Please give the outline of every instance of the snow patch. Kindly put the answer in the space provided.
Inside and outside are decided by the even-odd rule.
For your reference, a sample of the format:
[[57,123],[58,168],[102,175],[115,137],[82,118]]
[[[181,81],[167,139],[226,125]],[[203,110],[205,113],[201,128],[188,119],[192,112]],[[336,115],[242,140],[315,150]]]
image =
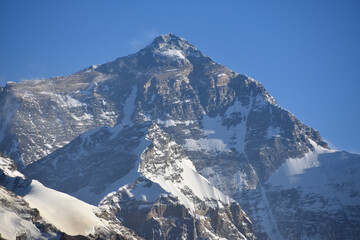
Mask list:
[[157,124],[162,125],[167,128],[168,127],[173,127],[177,125],[185,125],[187,126],[194,123],[196,121],[191,120],[187,120],[183,121],[175,120],[170,119],[164,120],[157,119],[156,122]]
[[134,111],[135,104],[137,93],[137,87],[135,87],[131,90],[131,94],[130,95],[125,102],[123,109],[124,116],[122,120],[122,123],[117,125],[110,129],[109,129],[112,133],[112,137],[111,135],[110,139],[113,139],[118,136],[118,135],[123,128],[124,125],[131,125],[131,120],[132,114]]
[[309,138],[310,143],[314,146],[314,151],[310,151],[301,158],[293,158],[287,159],[283,165],[272,177],[272,182],[278,184],[286,182],[290,184],[297,183],[300,179],[298,175],[304,174],[305,170],[308,169],[318,167],[321,165],[318,159],[319,154],[329,153],[334,152],[334,150],[330,150],[323,148],[310,139]]
[[185,139],[185,144],[182,146],[186,149],[192,151],[203,150],[207,152],[218,151],[224,151],[227,149],[227,145],[220,139],[211,139],[201,138],[196,140],[194,139]]
[[266,138],[269,139],[273,138],[274,137],[279,137],[281,132],[280,128],[278,127],[270,126],[267,131],[267,135]]
[[62,231],[70,235],[86,235],[94,233],[95,227],[106,227],[95,214],[98,209],[95,207],[79,200],[66,194],[44,187],[40,182],[33,180],[31,184],[29,193],[24,196],[25,200],[29,203],[31,208],[37,208],[40,212],[44,220],[52,224]]
[[173,57],[183,59],[185,59],[185,57],[182,52],[182,51],[175,49],[168,49],[164,51],[159,52],[161,53],[159,54],[169,57]]
[[122,121],[122,124],[126,125],[124,124],[130,125],[131,123],[131,117],[134,110],[137,93],[137,87],[134,87],[131,91],[131,93],[127,100],[126,101],[124,105],[123,111],[124,115],[124,117]]
[[52,100],[58,103],[61,107],[72,108],[81,107],[86,105],[76,99],[75,99],[69,95],[63,95],[57,94],[50,92],[40,92],[40,94],[50,96],[51,100]]
[[14,165],[14,163],[8,158],[6,158],[0,157],[0,168],[4,173],[5,175],[10,177],[12,178],[19,177],[24,179],[26,177],[23,174],[18,171],[13,169]]
[[[246,131],[246,120],[252,106],[252,105],[247,106],[243,106],[240,101],[235,101],[233,105],[228,108],[224,116],[222,117],[218,115],[214,118],[212,118],[206,115],[205,114],[202,120],[203,129],[202,131],[209,141],[201,139],[196,140],[186,139],[184,147],[190,150],[194,150],[198,147],[205,149],[209,146],[217,146],[219,151],[227,151],[232,148],[236,149],[239,152],[244,152],[245,141]],[[233,113],[241,113],[241,121],[234,126],[233,125],[229,127],[223,125],[223,121],[227,118],[232,118]]]

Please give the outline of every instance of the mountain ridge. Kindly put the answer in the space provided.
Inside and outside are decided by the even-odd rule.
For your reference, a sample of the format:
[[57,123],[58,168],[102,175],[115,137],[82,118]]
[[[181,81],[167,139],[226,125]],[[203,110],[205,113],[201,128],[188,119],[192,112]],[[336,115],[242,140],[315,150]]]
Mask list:
[[[137,229],[137,234],[143,237],[161,237],[170,238],[183,232],[192,236],[203,236],[198,231],[207,231],[209,238],[240,236],[239,232],[246,238],[273,239],[297,237],[329,236],[326,228],[310,229],[300,218],[305,215],[320,219],[318,212],[303,208],[304,201],[314,199],[303,193],[308,191],[315,196],[319,195],[319,189],[311,190],[300,174],[314,172],[306,176],[310,179],[315,172],[306,169],[322,169],[326,164],[318,159],[336,158],[340,165],[347,164],[350,160],[343,161],[338,155],[314,154],[320,149],[329,149],[316,130],[304,124],[291,113],[281,107],[259,82],[216,63],[185,40],[173,34],[166,34],[155,39],[151,44],[134,54],[103,64],[86,68],[69,76],[9,85],[0,92],[0,140],[0,150],[13,158],[26,176],[36,179],[47,186],[74,196],[94,205],[100,204],[120,219],[125,219],[126,226],[139,228],[129,216],[133,213],[145,218],[142,229]],[[192,217],[190,222],[184,220],[183,216],[194,216],[182,195],[173,194],[175,189],[196,202],[200,192],[187,183],[181,188],[175,180],[189,178],[189,171],[183,169],[195,169],[197,174],[224,195],[236,200],[223,208],[219,208],[206,201],[202,212],[211,212],[210,223],[206,218],[201,220]],[[147,196],[136,198],[132,191],[146,190],[147,185],[162,189],[161,194],[169,194],[146,203]],[[347,220],[337,218],[329,209],[324,209],[329,218],[329,223],[345,227],[348,221],[355,226],[359,224],[352,218],[349,210],[342,212]],[[275,184],[273,180],[279,169],[290,169],[286,176],[300,180],[300,185]],[[179,213],[175,222],[188,227],[174,229],[173,235],[163,235],[175,223],[169,220],[173,215],[163,215],[167,211]],[[351,174],[348,187],[356,207],[347,208],[357,212],[356,206],[358,187],[351,179],[356,178]],[[152,147],[142,143],[151,125],[156,129]],[[137,167],[150,161],[156,172],[166,171],[161,175],[149,174]],[[330,206],[337,201],[342,201],[341,197],[322,196]],[[276,195],[283,196],[282,200],[289,209],[279,208]],[[145,176],[134,179],[125,177],[131,172],[141,174]],[[169,174],[171,166],[187,174]],[[284,216],[294,219],[292,224],[283,224]],[[230,225],[214,224],[213,217]],[[194,224],[203,224],[204,228],[188,228]],[[344,159],[357,159],[356,156],[345,155]],[[160,231],[155,234],[149,230],[155,227]],[[246,219],[247,215],[241,211],[243,207],[252,221]],[[223,230],[231,225],[233,233]],[[335,193],[339,190],[331,186],[330,190]],[[357,172],[358,166],[353,164],[353,171]],[[301,196],[298,201],[294,201],[294,196]],[[325,170],[332,175],[334,169]],[[143,155],[144,161],[136,163]],[[159,219],[148,221],[156,215]],[[195,195],[188,193],[188,187]],[[245,228],[239,228],[243,221]],[[224,235],[216,235],[219,230]],[[320,204],[317,200],[311,204]],[[331,232],[335,236],[341,233]],[[303,226],[299,231],[294,229]],[[146,205],[152,207],[142,209]]]

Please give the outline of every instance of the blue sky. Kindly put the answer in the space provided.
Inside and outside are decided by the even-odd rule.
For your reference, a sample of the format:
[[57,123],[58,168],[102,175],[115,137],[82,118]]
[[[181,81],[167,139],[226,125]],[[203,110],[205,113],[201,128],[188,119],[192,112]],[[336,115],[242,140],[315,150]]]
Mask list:
[[2,86],[8,81],[18,81],[70,74],[93,64],[100,64],[134,52],[146,45],[157,35],[172,32],[186,39],[216,61],[239,73],[243,73],[261,82],[280,105],[295,114],[300,120],[318,130],[324,139],[337,148],[360,153],[360,1],[327,0],[275,1],[250,0],[224,1],[128,1],[111,0],[103,1],[56,1],[52,0],[16,1],[0,0],[0,85]]

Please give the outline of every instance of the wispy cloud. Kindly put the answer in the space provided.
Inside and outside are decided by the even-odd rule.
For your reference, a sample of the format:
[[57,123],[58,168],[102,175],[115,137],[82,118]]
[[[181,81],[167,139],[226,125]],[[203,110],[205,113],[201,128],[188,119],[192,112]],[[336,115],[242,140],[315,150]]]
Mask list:
[[341,150],[339,148],[335,146],[332,142],[327,139],[323,138],[323,139],[327,144],[328,142],[328,145],[331,149],[336,150]]
[[339,146],[337,146],[332,142],[327,139],[323,138],[324,141],[327,142],[329,147],[334,150],[341,151],[346,151],[350,153],[356,154],[360,154],[360,149],[346,148]]
[[153,30],[148,30],[141,32],[139,37],[135,38],[132,39],[129,43],[133,50],[137,51],[149,44],[154,38],[160,35],[160,34],[157,30],[151,29]]

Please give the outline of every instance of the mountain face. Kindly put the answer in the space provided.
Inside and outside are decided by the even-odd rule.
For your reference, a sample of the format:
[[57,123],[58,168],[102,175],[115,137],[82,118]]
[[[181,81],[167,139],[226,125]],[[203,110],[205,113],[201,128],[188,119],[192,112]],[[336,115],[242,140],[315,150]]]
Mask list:
[[[135,230],[134,236],[150,239],[221,239],[354,239],[359,236],[360,222],[358,217],[360,213],[359,155],[330,150],[317,131],[303,124],[291,113],[280,107],[260,83],[244,75],[240,75],[215,62],[185,40],[172,34],[167,34],[157,38],[148,46],[136,53],[105,64],[90,67],[69,76],[6,85],[0,92],[0,151],[14,159],[20,171],[29,178],[38,180],[47,187],[67,194],[93,206],[124,228]],[[16,192],[21,186],[9,190]]]

